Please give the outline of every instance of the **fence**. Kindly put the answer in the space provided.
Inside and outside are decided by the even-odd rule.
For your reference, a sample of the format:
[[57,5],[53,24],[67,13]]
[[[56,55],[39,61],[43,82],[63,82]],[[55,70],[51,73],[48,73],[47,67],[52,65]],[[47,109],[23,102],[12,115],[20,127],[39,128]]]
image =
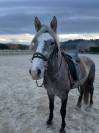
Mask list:
[[20,55],[31,54],[34,53],[30,50],[0,50],[0,55]]

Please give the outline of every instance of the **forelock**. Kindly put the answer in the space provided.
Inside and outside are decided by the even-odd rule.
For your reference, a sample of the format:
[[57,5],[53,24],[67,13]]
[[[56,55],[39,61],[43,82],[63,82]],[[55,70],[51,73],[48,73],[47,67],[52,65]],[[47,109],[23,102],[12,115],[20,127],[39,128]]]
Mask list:
[[57,36],[56,33],[54,33],[52,29],[49,27],[45,25],[42,25],[41,29],[39,29],[41,30],[37,32],[31,43],[35,42],[35,40],[37,40],[40,36],[44,34],[45,35],[44,33],[46,33],[50,34],[57,44],[59,48],[60,46],[59,45],[59,41]]

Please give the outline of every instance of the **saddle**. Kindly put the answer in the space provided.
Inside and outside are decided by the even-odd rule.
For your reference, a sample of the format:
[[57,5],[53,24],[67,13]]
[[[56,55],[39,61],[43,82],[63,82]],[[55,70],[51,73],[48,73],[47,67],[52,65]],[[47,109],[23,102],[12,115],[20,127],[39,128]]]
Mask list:
[[[70,74],[72,77],[73,81],[78,81],[79,79],[78,80],[77,70],[76,66],[72,58],[73,57],[68,54],[64,52],[62,52],[62,56],[63,56],[67,63],[69,68]],[[75,59],[75,62],[77,62],[79,61]]]

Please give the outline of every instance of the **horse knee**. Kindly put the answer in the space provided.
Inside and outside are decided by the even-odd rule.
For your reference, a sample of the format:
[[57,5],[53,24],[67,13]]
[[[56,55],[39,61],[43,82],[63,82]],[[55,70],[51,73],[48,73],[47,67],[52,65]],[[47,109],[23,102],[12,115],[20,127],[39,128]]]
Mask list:
[[63,105],[60,110],[60,113],[62,117],[65,117],[66,113],[66,106],[63,107]]
[[52,110],[54,109],[54,96],[49,96],[49,109]]
[[66,107],[68,96],[67,97],[65,100],[62,100],[62,104],[61,107],[60,112],[63,117],[66,115]]

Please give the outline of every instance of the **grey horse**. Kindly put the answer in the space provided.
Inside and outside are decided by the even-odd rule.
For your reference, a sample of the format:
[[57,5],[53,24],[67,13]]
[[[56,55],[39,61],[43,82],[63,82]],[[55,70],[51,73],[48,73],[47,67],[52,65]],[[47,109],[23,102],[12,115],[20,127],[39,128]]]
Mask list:
[[[33,48],[33,55],[31,63],[31,67],[29,71],[31,76],[33,80],[38,80],[42,78],[43,78],[43,83],[45,88],[46,88],[49,100],[49,117],[47,121],[47,124],[50,125],[52,124],[53,117],[54,103],[54,97],[57,96],[61,99],[61,107],[60,111],[62,120],[60,131],[61,133],[65,132],[65,127],[66,123],[65,122],[66,110],[66,106],[68,98],[68,94],[70,90],[76,87],[79,87],[80,85],[80,91],[79,89],[80,95],[78,99],[77,106],[77,107],[81,108],[82,98],[83,98],[85,103],[88,104],[88,101],[90,106],[93,104],[93,94],[94,88],[93,84],[95,76],[95,65],[93,61],[89,58],[85,56],[79,57],[80,61],[79,64],[81,72],[80,74],[81,78],[81,80],[77,81],[73,87],[71,87],[71,84],[73,80],[72,76],[70,73],[70,71],[69,66],[65,57],[64,57],[60,48],[60,46],[57,34],[57,20],[55,16],[54,16],[50,24],[50,26],[48,26],[41,24],[40,20],[36,16],[34,23],[36,31],[36,33],[31,43],[31,45]],[[89,97],[90,95],[90,99],[89,101]]]

